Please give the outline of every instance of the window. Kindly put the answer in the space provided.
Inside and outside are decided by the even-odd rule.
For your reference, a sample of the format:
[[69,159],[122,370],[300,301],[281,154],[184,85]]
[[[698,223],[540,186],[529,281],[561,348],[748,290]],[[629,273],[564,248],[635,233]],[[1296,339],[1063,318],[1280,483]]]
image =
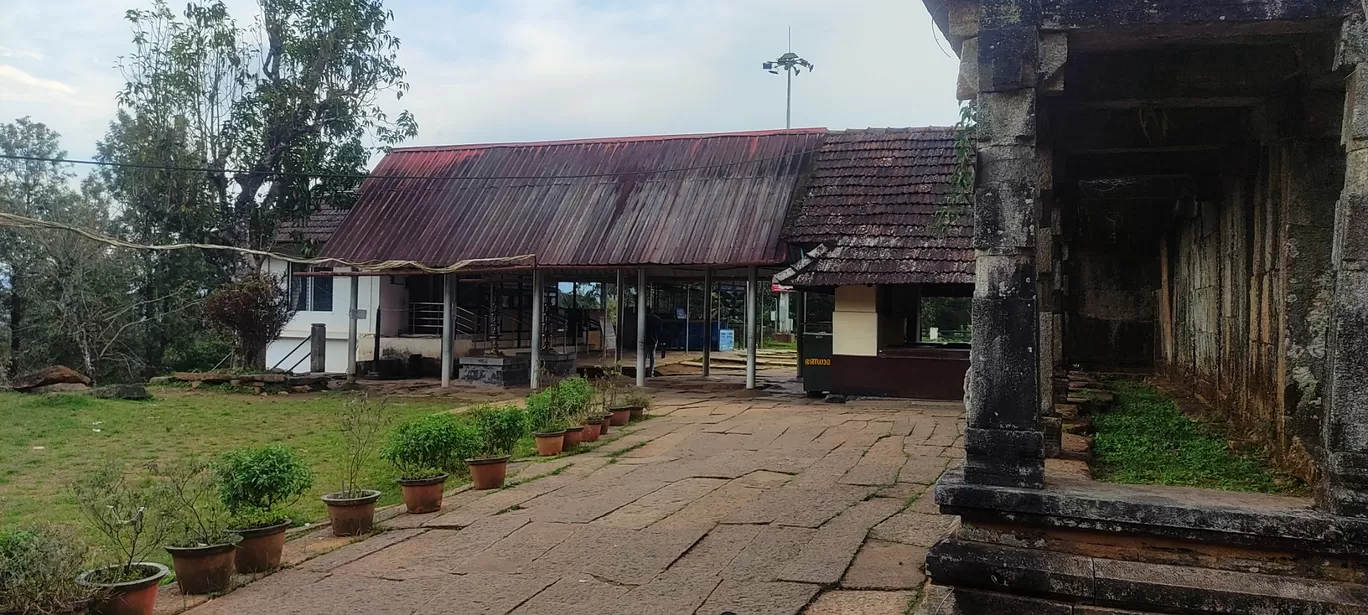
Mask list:
[[333,295],[334,279],[330,277],[299,277],[294,274],[307,271],[324,272],[332,271],[329,267],[315,267],[291,262],[290,267],[289,290],[294,309],[298,311],[331,312],[333,308]]
[[972,334],[971,319],[971,299],[967,297],[922,297],[920,308],[920,341],[926,343],[967,343],[971,341]]

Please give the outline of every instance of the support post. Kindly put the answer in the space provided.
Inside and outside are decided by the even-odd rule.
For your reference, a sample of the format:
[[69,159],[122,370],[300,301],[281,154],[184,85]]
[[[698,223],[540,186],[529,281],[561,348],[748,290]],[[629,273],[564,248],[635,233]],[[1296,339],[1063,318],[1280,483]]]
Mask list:
[[1348,81],[1343,142],[1347,151],[1344,188],[1335,209],[1331,270],[1334,281],[1327,351],[1329,379],[1328,397],[1322,421],[1322,436],[1325,456],[1323,485],[1318,488],[1319,502],[1333,514],[1368,518],[1368,231],[1368,139],[1368,63],[1360,63]]
[[358,319],[359,285],[360,277],[349,277],[348,347],[348,351],[346,373],[348,382],[355,382],[357,375],[357,367],[356,356],[358,348]]
[[625,279],[622,269],[616,271],[616,282],[615,287],[616,299],[616,308],[614,316],[616,329],[615,344],[615,365],[620,366],[624,345],[623,338],[625,331]]
[[746,320],[746,384],[745,388],[749,390],[756,388],[756,350],[758,345],[757,326],[758,276],[758,268],[752,265],[748,270],[748,276],[746,290],[746,304],[745,308]]
[[327,344],[326,335],[326,325],[323,323],[311,323],[310,346],[310,372],[316,374],[322,373],[326,372],[326,348]]
[[706,268],[703,285],[704,289],[703,317],[704,331],[702,354],[702,374],[705,378],[710,376],[710,368],[711,346],[713,342],[712,333],[712,326],[713,322],[711,318],[713,282],[711,268]]
[[645,387],[646,354],[645,340],[647,321],[646,303],[647,293],[647,278],[645,269],[641,267],[638,271],[637,312],[637,342],[636,365],[636,387]]
[[534,269],[532,274],[533,280],[532,285],[531,354],[530,377],[530,388],[535,391],[540,385],[542,334],[542,324],[544,308],[542,294],[544,290],[544,275],[542,270]]
[[454,335],[454,310],[456,287],[457,282],[454,274],[444,274],[443,279],[443,313],[441,351],[441,388],[449,388],[451,384],[452,369],[454,360],[454,349],[453,345]]
[[966,396],[968,416],[964,439],[965,453],[964,476],[968,483],[1034,488],[1044,485],[1044,446],[1039,414],[1038,318],[1036,308],[1035,217],[1039,191],[1036,128],[1036,83],[1039,70],[1039,11],[989,10],[986,0],[977,44],[978,170],[974,197],[976,280],[972,306],[973,329],[976,340]]

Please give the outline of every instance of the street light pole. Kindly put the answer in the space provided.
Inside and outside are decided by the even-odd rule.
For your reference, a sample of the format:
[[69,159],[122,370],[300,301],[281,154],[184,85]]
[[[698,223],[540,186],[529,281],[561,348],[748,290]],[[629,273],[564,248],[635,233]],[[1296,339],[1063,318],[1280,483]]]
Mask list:
[[764,62],[761,67],[772,74],[779,74],[780,69],[786,73],[786,129],[791,128],[792,78],[806,68],[810,73],[815,66],[791,51],[791,28],[789,28],[789,50],[778,58],[774,60]]

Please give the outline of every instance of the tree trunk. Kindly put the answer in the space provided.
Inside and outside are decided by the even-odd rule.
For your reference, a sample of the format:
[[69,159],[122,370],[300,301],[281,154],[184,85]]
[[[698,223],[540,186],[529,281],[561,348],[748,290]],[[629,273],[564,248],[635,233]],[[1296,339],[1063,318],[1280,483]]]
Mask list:
[[19,373],[20,352],[22,348],[20,329],[23,323],[23,308],[21,294],[21,289],[23,285],[23,278],[17,266],[12,268],[10,281],[11,285],[10,292],[10,338],[9,342],[10,350],[9,362],[7,366],[7,373],[10,380],[14,379]]

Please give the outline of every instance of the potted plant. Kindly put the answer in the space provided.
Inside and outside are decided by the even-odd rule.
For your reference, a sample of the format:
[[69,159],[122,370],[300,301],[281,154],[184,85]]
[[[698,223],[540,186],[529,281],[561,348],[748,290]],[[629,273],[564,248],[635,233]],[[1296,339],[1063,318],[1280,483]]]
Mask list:
[[631,415],[631,408],[625,405],[621,393],[624,386],[624,380],[620,370],[616,368],[604,369],[604,376],[598,383],[598,389],[601,402],[607,413],[605,417],[609,419],[611,426],[624,426],[629,422]]
[[590,425],[589,421],[600,417],[589,415],[589,410],[592,405],[594,394],[593,386],[583,377],[573,377],[565,380],[558,384],[553,391],[553,396],[558,413],[566,418],[570,426],[566,433],[565,450],[571,450],[581,442],[596,440],[599,434],[599,427]]
[[278,444],[263,447],[238,449],[222,455],[213,468],[220,498],[229,515],[229,530],[241,537],[235,555],[235,566],[238,573],[253,574],[271,571],[280,565],[286,532],[292,522],[283,508],[294,502],[313,485],[314,474],[293,450]]
[[630,411],[630,420],[639,420],[643,418],[647,410],[651,408],[653,404],[652,398],[648,392],[642,389],[634,389],[625,396],[624,404]]
[[388,421],[388,399],[384,398],[373,404],[365,394],[348,401],[341,414],[341,429],[344,439],[343,477],[340,490],[323,496],[335,536],[353,536],[369,533],[373,526],[374,511],[381,492],[377,490],[364,489],[359,486],[362,470],[375,452]]
[[412,514],[430,513],[440,510],[446,479],[462,467],[462,460],[477,453],[479,446],[479,434],[473,426],[459,420],[449,412],[419,417],[401,424],[391,435],[381,455],[394,466],[400,475],[398,480],[407,511]]
[[0,532],[0,613],[14,615],[33,613],[52,614],[83,613],[91,598],[91,589],[76,582],[77,576],[82,572],[89,550],[79,533],[72,527],[53,525],[41,525],[33,527]]
[[553,389],[547,389],[528,396],[525,403],[529,427],[533,434],[539,456],[552,456],[562,453],[566,429],[565,420],[557,415]]
[[109,564],[81,572],[76,581],[96,592],[89,609],[93,615],[152,615],[160,582],[170,571],[164,566],[147,560],[163,542],[171,529],[170,519],[164,512],[161,490],[148,481],[130,481],[121,464],[110,462],[83,476],[72,485],[73,494],[83,514],[106,544],[105,555]]
[[506,406],[479,406],[469,411],[469,417],[480,432],[481,449],[478,456],[465,460],[470,469],[475,489],[482,490],[499,488],[503,485],[506,475],[507,463],[517,442],[527,431],[527,416],[519,407]]
[[151,470],[163,490],[168,513],[173,519],[170,543],[165,548],[172,557],[176,581],[184,595],[199,595],[221,593],[230,589],[235,568],[235,546],[242,537],[228,531],[228,512],[218,497],[210,464],[198,461],[184,461],[172,464],[152,464]]

